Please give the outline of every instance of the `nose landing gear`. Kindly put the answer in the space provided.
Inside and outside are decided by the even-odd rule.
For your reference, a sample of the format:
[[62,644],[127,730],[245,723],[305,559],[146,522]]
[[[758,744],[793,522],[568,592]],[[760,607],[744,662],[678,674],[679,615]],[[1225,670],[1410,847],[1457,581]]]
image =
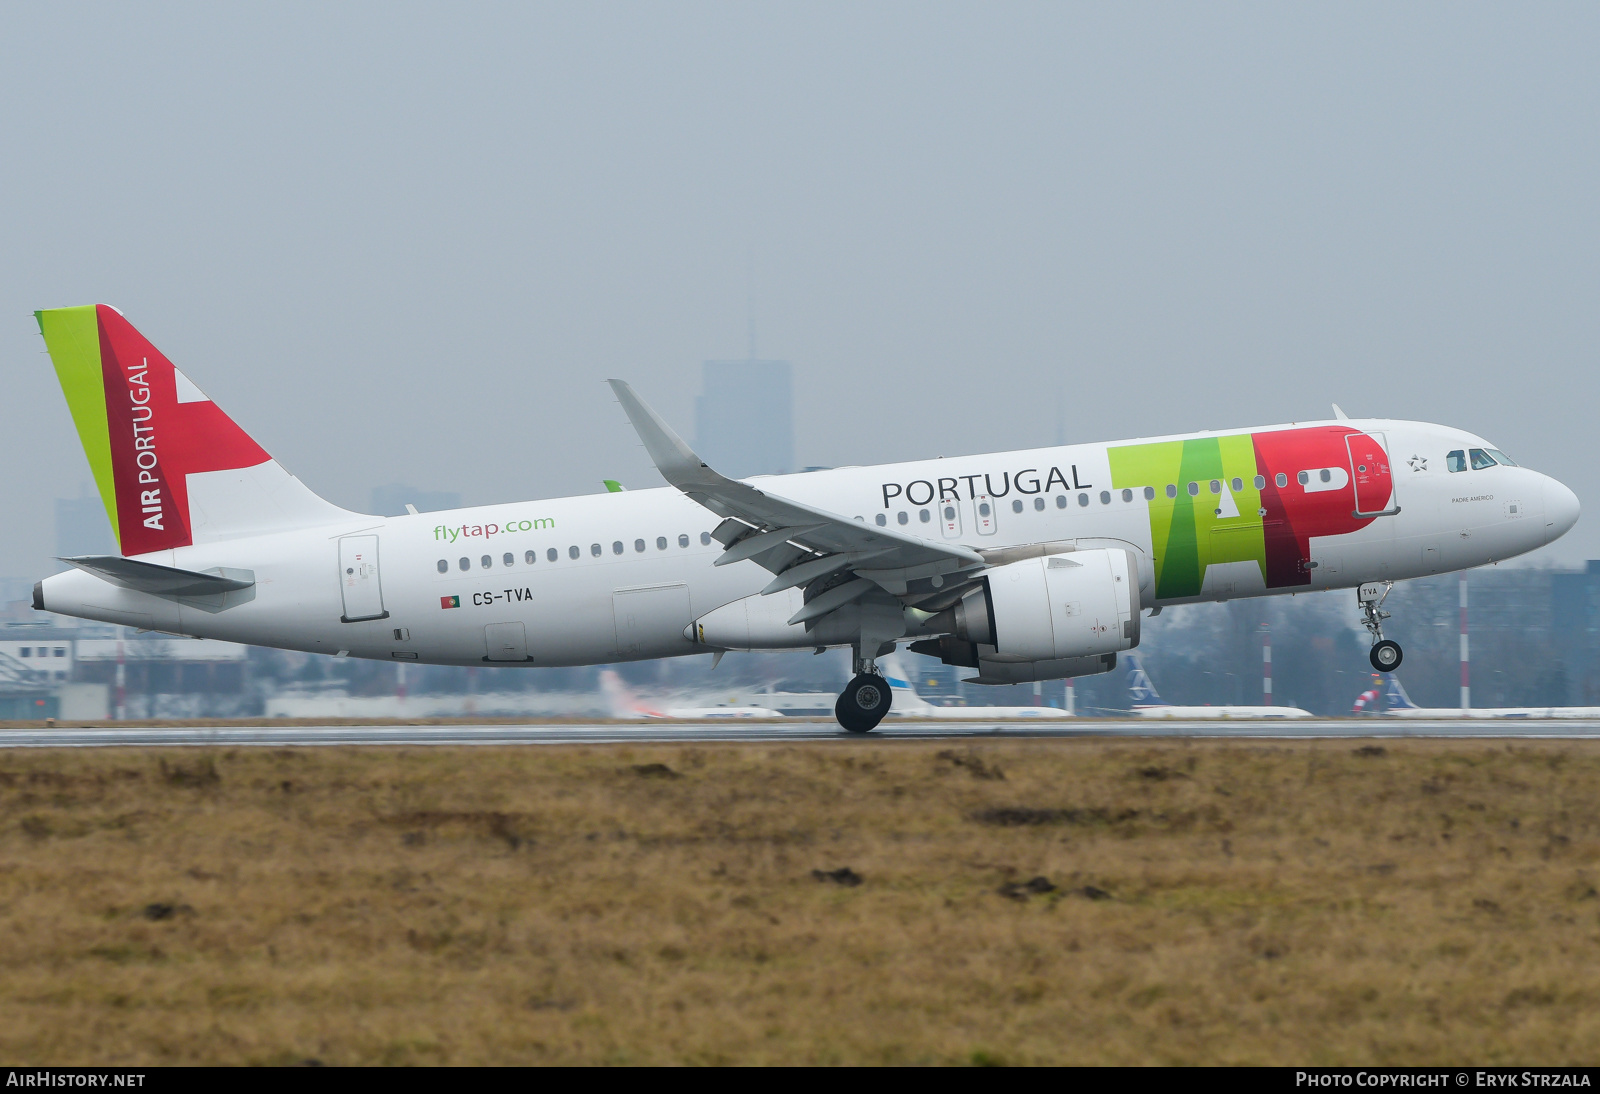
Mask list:
[[1374,642],[1369,655],[1369,661],[1375,670],[1381,672],[1391,672],[1398,668],[1403,658],[1403,651],[1399,644],[1383,637],[1382,622],[1392,616],[1380,607],[1393,588],[1393,580],[1380,583],[1364,583],[1358,587],[1358,603],[1363,615],[1363,624],[1373,637]]

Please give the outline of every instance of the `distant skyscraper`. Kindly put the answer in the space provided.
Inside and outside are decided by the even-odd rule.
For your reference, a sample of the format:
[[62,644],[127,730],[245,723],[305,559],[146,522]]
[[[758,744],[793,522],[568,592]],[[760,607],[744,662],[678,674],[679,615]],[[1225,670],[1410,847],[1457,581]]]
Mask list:
[[86,485],[80,485],[79,497],[71,499],[55,499],[55,544],[57,557],[73,557],[87,555],[114,555],[118,553],[105,507],[99,495],[90,491]]
[[789,472],[794,469],[793,416],[793,370],[790,361],[749,359],[703,362],[703,393],[696,401],[696,450],[711,467],[733,477]]
[[385,516],[405,516],[407,503],[414,505],[419,512],[431,512],[461,508],[461,496],[458,492],[438,491],[423,491],[405,484],[391,484],[373,488],[371,495],[371,506],[374,513]]

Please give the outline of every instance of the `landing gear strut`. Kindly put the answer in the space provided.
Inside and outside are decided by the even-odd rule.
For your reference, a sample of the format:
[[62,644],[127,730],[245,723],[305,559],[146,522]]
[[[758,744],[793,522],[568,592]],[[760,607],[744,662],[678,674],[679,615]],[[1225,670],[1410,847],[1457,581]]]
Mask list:
[[1383,637],[1382,622],[1392,616],[1380,607],[1394,587],[1392,580],[1379,583],[1365,583],[1358,587],[1358,603],[1363,615],[1363,624],[1373,637],[1374,642],[1369,655],[1370,664],[1377,672],[1392,672],[1400,666],[1403,658],[1403,652],[1399,644]]
[[853,733],[867,733],[874,729],[888,713],[892,701],[890,688],[884,678],[874,673],[862,673],[853,678],[836,701],[835,710],[838,722],[847,731]]

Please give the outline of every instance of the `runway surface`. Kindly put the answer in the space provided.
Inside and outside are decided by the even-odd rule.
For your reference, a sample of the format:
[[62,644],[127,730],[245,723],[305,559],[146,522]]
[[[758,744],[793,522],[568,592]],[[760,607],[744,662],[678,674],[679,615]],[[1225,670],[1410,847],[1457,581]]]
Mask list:
[[1600,739],[1600,721],[1514,719],[1472,721],[1355,719],[1339,720],[1143,720],[1128,718],[1046,722],[961,724],[895,721],[861,737],[843,732],[832,722],[653,722],[640,724],[356,726],[0,729],[0,748],[228,746],[232,747],[641,744],[666,743],[951,740],[984,739],[1149,738],[1217,738],[1272,739],[1369,738]]

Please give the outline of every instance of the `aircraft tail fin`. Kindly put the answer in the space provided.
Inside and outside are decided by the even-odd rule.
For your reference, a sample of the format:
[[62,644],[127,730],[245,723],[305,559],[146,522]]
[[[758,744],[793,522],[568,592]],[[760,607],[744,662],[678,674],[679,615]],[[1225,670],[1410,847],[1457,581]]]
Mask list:
[[901,712],[925,708],[930,705],[917,692],[912,681],[913,675],[897,653],[878,659],[878,665],[892,692],[894,709]]
[[660,713],[649,708],[637,698],[622,680],[616,671],[608,668],[602,670],[599,674],[600,689],[606,701],[609,717],[619,720],[634,720],[647,717],[662,717]]
[[1383,693],[1386,709],[1418,709],[1416,704],[1410,699],[1401,683],[1393,673],[1383,673],[1384,684]]
[[39,311],[35,314],[123,556],[138,555],[209,541],[332,522],[348,515],[297,481],[113,308],[104,304]]
[[1131,703],[1135,708],[1170,705],[1160,697],[1142,664],[1142,660],[1134,653],[1129,652],[1124,655],[1129,665],[1128,686]]

